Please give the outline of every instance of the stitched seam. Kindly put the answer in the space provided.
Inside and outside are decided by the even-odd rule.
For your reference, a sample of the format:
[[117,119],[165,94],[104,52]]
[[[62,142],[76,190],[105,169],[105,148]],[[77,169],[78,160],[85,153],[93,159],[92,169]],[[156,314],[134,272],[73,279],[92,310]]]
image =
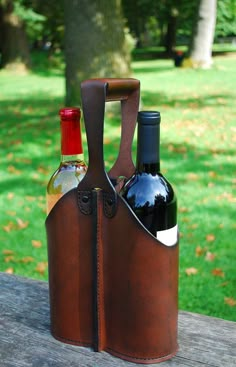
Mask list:
[[[102,274],[102,257],[101,259],[102,253],[101,254],[100,251],[102,244],[102,238],[101,240],[102,232],[102,222],[101,224],[102,213],[101,200],[98,200],[98,208],[97,212],[98,216],[97,219],[97,308],[98,316],[97,314],[98,320],[98,350],[100,350],[102,346],[102,331],[103,325],[102,321],[103,313],[103,309],[102,294],[103,286],[102,281],[103,283]],[[98,197],[99,199],[99,194]]]
[[92,250],[93,274],[93,296],[92,294],[93,300],[93,347],[96,351],[98,348],[98,337],[99,339],[98,330],[98,287],[97,283],[98,279],[97,271],[98,273],[97,262],[98,238],[98,192],[94,191],[93,192],[93,197],[94,207],[95,209],[93,215],[93,246]]
[[97,347],[99,351],[100,347],[100,340],[101,336],[100,325],[100,295],[99,290],[100,274],[99,259],[100,261],[99,254],[99,244],[100,230],[99,226],[100,216],[99,195],[99,194],[98,193],[97,200],[97,260],[96,267],[97,265],[97,319],[98,325],[97,324],[98,335],[98,343]]
[[[104,191],[103,196],[103,202],[104,212],[106,216],[110,218],[114,216],[115,212],[116,205],[116,201],[114,197],[115,196],[109,193],[105,193]],[[110,199],[114,200],[113,204],[111,205],[108,204],[108,199]]]
[[163,355],[162,357],[158,356],[159,357],[149,357],[151,358],[145,357],[146,358],[142,357],[139,357],[133,356],[129,354],[124,354],[126,353],[119,352],[111,348],[108,347],[104,350],[109,351],[116,353],[118,356],[118,354],[122,356],[128,357],[132,359],[141,360],[158,360],[169,357],[173,356],[173,354],[175,354],[178,350],[177,346],[176,348],[173,352],[173,353]]

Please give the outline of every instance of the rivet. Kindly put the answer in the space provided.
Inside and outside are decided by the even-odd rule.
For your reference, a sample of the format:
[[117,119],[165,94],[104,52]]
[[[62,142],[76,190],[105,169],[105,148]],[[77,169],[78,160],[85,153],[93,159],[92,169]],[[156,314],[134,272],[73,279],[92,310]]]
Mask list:
[[82,197],[83,204],[84,203],[88,203],[89,199],[90,198],[86,195]]
[[113,200],[110,198],[108,200],[107,198],[107,203],[110,207],[113,203]]

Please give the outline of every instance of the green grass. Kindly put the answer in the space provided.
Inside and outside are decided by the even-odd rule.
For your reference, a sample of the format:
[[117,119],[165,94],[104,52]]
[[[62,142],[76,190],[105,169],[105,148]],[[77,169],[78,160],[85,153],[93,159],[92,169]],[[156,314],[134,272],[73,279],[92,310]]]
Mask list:
[[[179,308],[215,316],[236,321],[236,262],[235,241],[236,227],[235,214],[236,158],[235,154],[236,136],[235,118],[236,114],[235,100],[236,96],[235,85],[236,80],[235,65],[236,56],[232,53],[231,57],[215,57],[215,66],[210,70],[193,70],[174,68],[171,60],[138,61],[133,63],[133,76],[141,80],[141,109],[159,109],[162,115],[161,132],[161,143],[162,171],[174,185],[178,196],[180,233],[181,231],[180,250]],[[0,71],[0,122],[1,126],[0,147],[1,151],[0,166],[1,175],[0,188],[1,223],[0,232],[0,270],[39,279],[47,279],[47,263],[46,240],[44,223],[45,217],[45,188],[50,175],[58,165],[60,158],[58,112],[64,101],[64,81],[62,72],[34,73],[27,75],[11,74],[5,71]],[[107,167],[110,167],[116,156],[119,142],[119,115],[115,112],[108,112],[106,118],[105,143],[105,158]],[[87,153],[84,134],[85,160]]]
[[[166,51],[164,46],[151,46],[149,47],[137,48],[133,50],[132,54],[133,58],[137,61],[139,60],[143,60],[156,59],[162,57],[166,58]],[[235,53],[236,51],[236,45],[233,43],[215,43],[213,46],[213,54],[216,55],[226,55],[229,53]],[[186,53],[187,53],[188,49],[189,48],[185,45],[177,45],[175,50],[180,50]]]

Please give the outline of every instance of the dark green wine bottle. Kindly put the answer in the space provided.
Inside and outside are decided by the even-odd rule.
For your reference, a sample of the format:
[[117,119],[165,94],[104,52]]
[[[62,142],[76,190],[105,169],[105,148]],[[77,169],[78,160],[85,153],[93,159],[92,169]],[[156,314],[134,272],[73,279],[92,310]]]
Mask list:
[[136,162],[136,169],[134,174],[124,185],[120,193],[127,202],[140,221],[145,226],[147,230],[161,242],[168,246],[173,246],[177,241],[178,234],[177,217],[177,198],[171,185],[164,176],[160,173],[160,113],[156,111],[140,111],[138,115],[137,159]]

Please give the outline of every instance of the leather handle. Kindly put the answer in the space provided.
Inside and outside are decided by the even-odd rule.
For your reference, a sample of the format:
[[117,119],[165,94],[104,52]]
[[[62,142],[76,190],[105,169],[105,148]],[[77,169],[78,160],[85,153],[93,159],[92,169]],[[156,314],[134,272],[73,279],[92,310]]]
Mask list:
[[[139,100],[139,90],[140,84],[137,79],[129,78],[123,79],[109,78],[91,79],[81,82],[81,89],[82,105],[88,145],[89,163],[87,174],[79,185],[79,190],[86,190],[96,188],[101,188],[109,192],[114,191],[108,179],[105,171],[103,145],[104,120],[105,106],[106,101],[121,101],[122,127],[120,148],[117,160],[109,173],[111,175],[132,174],[134,169],[131,154],[131,148],[136,122]],[[126,173],[122,172],[123,168]]]
[[119,101],[128,99],[131,94],[138,89],[139,89],[139,82],[137,79],[131,78],[122,79],[116,78],[102,78],[100,79],[93,79],[105,84],[106,86],[106,101]]

